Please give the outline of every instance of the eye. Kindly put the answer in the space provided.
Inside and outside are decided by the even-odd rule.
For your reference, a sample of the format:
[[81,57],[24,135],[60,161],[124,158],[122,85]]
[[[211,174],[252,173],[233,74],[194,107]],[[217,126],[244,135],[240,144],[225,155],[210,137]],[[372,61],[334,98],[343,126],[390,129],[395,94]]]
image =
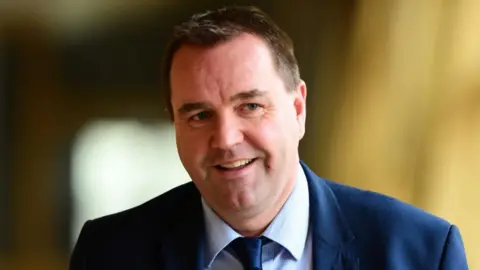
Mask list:
[[199,121],[207,119],[211,116],[211,112],[205,111],[201,111],[203,112],[200,112],[191,117],[190,119],[194,121]]
[[262,114],[263,112],[263,106],[257,103],[245,103],[240,106],[238,110],[239,110],[239,112],[245,116],[249,116],[253,117],[254,116],[258,116]]
[[253,103],[247,103],[249,104],[245,104],[244,107],[247,110],[252,111],[257,110],[260,106],[259,104]]

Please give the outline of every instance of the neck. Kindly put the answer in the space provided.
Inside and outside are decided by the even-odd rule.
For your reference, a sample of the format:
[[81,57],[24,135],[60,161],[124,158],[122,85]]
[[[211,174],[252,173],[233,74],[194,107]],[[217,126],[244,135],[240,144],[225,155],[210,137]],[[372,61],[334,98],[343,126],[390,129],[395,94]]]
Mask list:
[[268,226],[269,224],[268,225],[261,229],[262,230],[252,231],[240,231],[236,230],[239,234],[245,237],[256,237],[261,236]]

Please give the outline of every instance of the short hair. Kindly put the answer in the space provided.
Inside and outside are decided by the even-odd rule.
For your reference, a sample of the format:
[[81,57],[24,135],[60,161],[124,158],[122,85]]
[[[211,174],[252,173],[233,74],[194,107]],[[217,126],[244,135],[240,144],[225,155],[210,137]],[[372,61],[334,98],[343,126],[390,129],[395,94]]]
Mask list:
[[173,120],[174,115],[171,100],[171,94],[170,73],[174,54],[179,50],[182,45],[195,45],[208,47],[212,47],[220,43],[229,41],[235,37],[245,33],[255,35],[263,39],[269,48],[277,71],[282,79],[287,90],[293,91],[300,82],[300,75],[297,61],[294,54],[294,47],[291,39],[268,15],[258,8],[254,6],[228,6],[213,10],[195,14],[185,21],[174,27],[173,36],[168,45],[165,53],[163,67],[163,79],[166,103],[166,109]]

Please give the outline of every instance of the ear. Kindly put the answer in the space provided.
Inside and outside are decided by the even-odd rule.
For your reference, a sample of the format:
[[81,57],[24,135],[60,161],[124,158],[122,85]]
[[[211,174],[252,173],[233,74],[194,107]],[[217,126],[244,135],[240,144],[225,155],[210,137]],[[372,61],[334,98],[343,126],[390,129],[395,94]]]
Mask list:
[[294,104],[296,115],[297,122],[299,127],[299,139],[302,139],[305,133],[306,111],[306,102],[307,90],[305,82],[302,79],[299,84],[297,86],[295,90],[294,100]]

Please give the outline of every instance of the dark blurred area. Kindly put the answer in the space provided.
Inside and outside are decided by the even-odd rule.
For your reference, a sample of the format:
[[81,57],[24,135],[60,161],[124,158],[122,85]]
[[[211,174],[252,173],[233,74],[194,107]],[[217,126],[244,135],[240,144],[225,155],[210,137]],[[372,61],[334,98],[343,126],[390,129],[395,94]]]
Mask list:
[[130,208],[189,180],[176,154],[174,131],[165,112],[160,77],[160,66],[164,50],[173,26],[193,13],[230,4],[254,4],[268,13],[294,40],[302,77],[308,86],[307,131],[300,148],[301,157],[320,175],[347,184],[388,194],[418,206],[458,225],[463,236],[471,269],[480,269],[479,227],[480,223],[480,93],[480,22],[478,1],[370,1],[362,0],[320,1],[308,0],[286,1],[222,1],[216,0],[146,1],[96,1],[92,0],[32,1],[0,1],[0,269],[66,269],[70,253],[81,226],[86,220]]

